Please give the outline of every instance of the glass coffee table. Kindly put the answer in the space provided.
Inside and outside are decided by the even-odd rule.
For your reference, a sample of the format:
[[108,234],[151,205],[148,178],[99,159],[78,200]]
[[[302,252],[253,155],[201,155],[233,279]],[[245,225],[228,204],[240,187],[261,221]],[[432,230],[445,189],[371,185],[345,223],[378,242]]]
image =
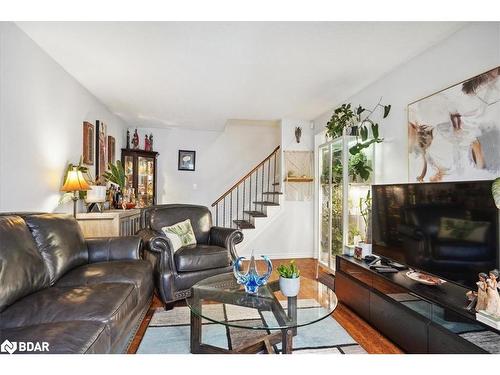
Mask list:
[[[269,354],[274,353],[273,345],[281,342],[282,346],[281,353],[286,354],[292,353],[293,338],[297,333],[297,328],[309,325],[319,321],[331,315],[337,306],[338,300],[333,291],[320,282],[301,276],[301,284],[298,296],[294,297],[285,297],[281,294],[278,281],[272,281],[261,287],[256,295],[246,293],[243,286],[238,284],[232,272],[207,278],[194,285],[192,289],[192,295],[186,300],[191,312],[190,337],[191,353],[253,353],[264,352]],[[230,327],[252,330],[263,330],[263,336],[256,339],[249,339],[234,347],[226,349],[202,343],[202,319],[211,322]],[[243,320],[239,318],[243,310],[247,314],[260,317],[260,319]],[[218,308],[214,308],[216,304],[223,304],[225,313],[222,314]],[[231,311],[237,312],[232,316],[226,312]]]

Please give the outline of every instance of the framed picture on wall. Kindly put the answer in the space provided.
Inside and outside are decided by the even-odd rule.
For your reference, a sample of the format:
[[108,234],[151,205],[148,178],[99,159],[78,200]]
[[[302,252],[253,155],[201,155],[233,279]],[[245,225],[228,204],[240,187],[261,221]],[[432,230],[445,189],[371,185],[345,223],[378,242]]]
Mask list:
[[189,171],[195,171],[196,153],[196,151],[184,150],[179,150],[178,155],[178,170]]
[[409,162],[408,169],[410,182],[430,182],[493,179],[500,175],[499,147],[500,143],[500,66],[495,68],[416,101],[408,105],[408,142]]
[[94,125],[88,122],[83,122],[83,152],[82,150],[83,163],[87,165],[94,165],[94,139],[95,135],[94,130]]
[[107,138],[108,159],[108,163],[114,163],[116,162],[115,146],[115,139],[113,136],[109,136],[109,134]]
[[107,140],[106,125],[101,121],[97,120],[96,123],[96,176],[96,180],[103,181],[103,174],[106,172],[108,163],[107,144]]

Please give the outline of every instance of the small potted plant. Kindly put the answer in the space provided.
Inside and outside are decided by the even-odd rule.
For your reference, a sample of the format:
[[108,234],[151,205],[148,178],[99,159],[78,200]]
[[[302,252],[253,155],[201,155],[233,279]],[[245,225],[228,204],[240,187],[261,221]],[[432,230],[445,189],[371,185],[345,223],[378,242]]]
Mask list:
[[300,287],[300,272],[294,260],[292,260],[289,265],[282,264],[276,269],[280,276],[279,283],[281,292],[287,297],[294,297],[298,294]]

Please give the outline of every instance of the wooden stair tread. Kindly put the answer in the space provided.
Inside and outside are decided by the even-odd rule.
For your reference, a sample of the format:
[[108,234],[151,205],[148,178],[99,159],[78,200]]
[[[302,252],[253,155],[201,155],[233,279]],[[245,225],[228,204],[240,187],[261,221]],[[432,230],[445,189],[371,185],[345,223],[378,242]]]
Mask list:
[[260,204],[266,206],[279,206],[279,203],[272,202],[268,201],[256,201],[252,203],[256,204]]
[[244,213],[249,215],[253,217],[266,217],[268,216],[264,213],[259,211],[243,211]]
[[271,184],[273,185],[271,186],[279,186],[280,184],[280,182],[276,182]]
[[241,229],[255,229],[255,226],[248,221],[246,220],[233,220],[234,223]]
[[280,192],[264,192],[261,194],[268,195],[281,195],[284,193]]

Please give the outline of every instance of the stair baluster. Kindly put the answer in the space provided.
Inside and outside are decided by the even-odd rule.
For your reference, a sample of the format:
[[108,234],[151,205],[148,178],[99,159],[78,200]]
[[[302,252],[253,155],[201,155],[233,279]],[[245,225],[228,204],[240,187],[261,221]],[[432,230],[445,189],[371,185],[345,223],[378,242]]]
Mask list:
[[[216,225],[219,225],[243,229],[247,229],[254,228],[252,219],[256,217],[266,217],[266,206],[278,205],[277,195],[280,194],[279,189],[280,183],[276,182],[279,177],[278,164],[279,151],[280,147],[278,145],[272,153],[235,184],[212,204],[214,208]],[[229,210],[226,209],[226,200],[228,199]],[[233,202],[233,193],[235,196],[235,202]],[[272,195],[272,199],[268,198]]]

